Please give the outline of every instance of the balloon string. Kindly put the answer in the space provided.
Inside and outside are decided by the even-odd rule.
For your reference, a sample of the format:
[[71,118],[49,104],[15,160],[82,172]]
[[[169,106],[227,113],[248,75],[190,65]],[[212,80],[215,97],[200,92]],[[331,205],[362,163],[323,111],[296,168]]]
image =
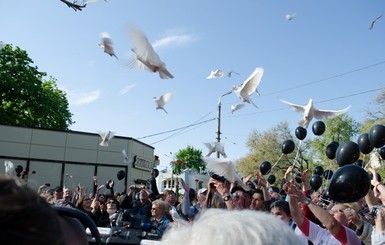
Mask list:
[[120,181],[118,181],[117,188],[116,189],[117,194],[118,192]]
[[274,162],[274,164],[271,168],[266,174],[269,174],[281,159],[282,158],[284,154],[282,153],[278,160],[277,160],[275,164]]
[[[329,177],[330,173],[329,171],[327,177],[329,178],[327,179],[326,179],[324,187],[324,190],[326,188],[330,179],[330,175]],[[330,172],[331,170],[332,161],[330,161],[329,166],[328,170],[329,169]]]
[[294,167],[296,162],[298,161],[298,157],[299,155],[300,149],[302,142],[302,140],[301,140],[298,146],[298,149],[293,163],[293,167]]

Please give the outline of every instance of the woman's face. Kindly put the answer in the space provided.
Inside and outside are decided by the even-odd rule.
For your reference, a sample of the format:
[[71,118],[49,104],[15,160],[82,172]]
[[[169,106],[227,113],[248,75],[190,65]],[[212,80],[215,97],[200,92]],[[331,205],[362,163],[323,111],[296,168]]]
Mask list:
[[264,201],[262,195],[259,193],[254,193],[252,199],[251,207],[256,210],[260,210],[264,209]]

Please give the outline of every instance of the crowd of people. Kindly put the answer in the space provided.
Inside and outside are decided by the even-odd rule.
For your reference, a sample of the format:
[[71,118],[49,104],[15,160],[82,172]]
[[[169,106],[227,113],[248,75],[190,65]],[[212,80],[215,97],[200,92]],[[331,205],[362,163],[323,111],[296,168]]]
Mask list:
[[[369,169],[373,177],[371,181],[372,187],[364,197],[354,203],[339,203],[326,199],[322,187],[318,190],[312,190],[309,181],[308,170],[302,171],[300,182],[294,178],[299,175],[289,166],[279,187],[270,185],[259,171],[254,175],[245,176],[242,180],[245,185],[230,182],[222,176],[211,175],[206,187],[196,190],[188,186],[184,181],[180,180],[184,193],[178,201],[174,190],[169,190],[159,193],[155,181],[159,171],[154,168],[147,185],[140,186],[132,185],[122,193],[114,193],[114,181],[108,181],[106,186],[98,184],[97,177],[93,178],[93,191],[88,194],[80,183],[75,191],[61,186],[50,189],[44,184],[36,193],[36,200],[44,200],[44,206],[59,206],[80,210],[89,216],[98,227],[117,227],[117,217],[128,210],[130,215],[140,222],[141,226],[159,237],[164,244],[207,244],[211,243],[230,244],[312,244],[316,245],[341,244],[354,245],[385,244],[385,188],[374,169]],[[17,178],[12,187],[11,181],[3,176],[0,183],[3,194],[0,193],[0,231],[5,225],[3,219],[17,202],[5,193],[15,195],[16,191],[6,190],[4,183],[15,189]],[[109,194],[101,193],[103,188],[109,189]]]

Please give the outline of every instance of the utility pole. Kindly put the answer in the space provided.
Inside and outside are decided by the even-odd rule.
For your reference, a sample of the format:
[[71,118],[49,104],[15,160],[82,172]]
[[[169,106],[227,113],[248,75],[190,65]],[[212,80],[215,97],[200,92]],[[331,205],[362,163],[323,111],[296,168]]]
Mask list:
[[[232,93],[232,91],[230,91],[226,93],[221,95],[219,98],[218,102],[217,115],[217,131],[216,133],[217,137],[216,137],[218,144],[221,140],[221,133],[220,129],[221,121],[221,101],[222,97],[223,97]],[[217,158],[220,158],[220,152],[217,151]]]

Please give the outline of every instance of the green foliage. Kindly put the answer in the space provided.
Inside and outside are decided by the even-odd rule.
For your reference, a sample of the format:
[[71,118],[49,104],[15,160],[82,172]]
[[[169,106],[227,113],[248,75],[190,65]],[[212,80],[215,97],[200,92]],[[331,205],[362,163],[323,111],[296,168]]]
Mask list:
[[65,93],[58,89],[55,79],[51,77],[47,80],[42,79],[46,76],[46,72],[39,72],[37,67],[32,66],[33,62],[28,56],[27,52],[17,47],[13,50],[11,45],[7,44],[4,48],[0,50],[0,95],[1,99],[0,114],[0,123],[10,125],[33,127],[39,127],[57,129],[67,129],[73,124],[72,115],[68,108],[68,102]]
[[320,136],[316,136],[311,142],[309,146],[310,152],[309,154],[315,163],[321,165],[329,161],[325,153],[326,148],[331,142],[335,141],[341,144],[341,143],[352,140],[352,141],[356,141],[355,137],[357,136],[359,125],[353,118],[345,114],[333,118],[324,120],[326,127],[325,133]]
[[176,160],[172,162],[172,166],[174,174],[181,174],[183,170],[188,169],[195,170],[199,172],[202,170],[205,170],[205,164],[203,160],[202,159],[202,151],[191,146],[187,146],[187,147],[178,151],[175,156]]
[[281,122],[276,126],[263,133],[259,133],[258,131],[253,131],[249,137],[247,144],[249,148],[250,152],[248,155],[242,158],[237,161],[236,166],[237,170],[241,173],[241,176],[246,176],[250,174],[254,175],[259,169],[260,164],[264,161],[269,161],[273,165],[278,162],[270,174],[274,174],[278,179],[282,177],[288,167],[293,164],[293,160],[295,159],[296,149],[291,153],[287,155],[282,155],[282,143],[288,139],[293,140],[293,138],[288,127],[288,122]]

